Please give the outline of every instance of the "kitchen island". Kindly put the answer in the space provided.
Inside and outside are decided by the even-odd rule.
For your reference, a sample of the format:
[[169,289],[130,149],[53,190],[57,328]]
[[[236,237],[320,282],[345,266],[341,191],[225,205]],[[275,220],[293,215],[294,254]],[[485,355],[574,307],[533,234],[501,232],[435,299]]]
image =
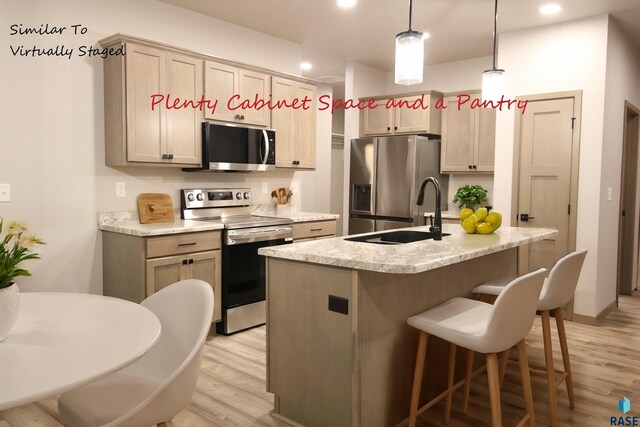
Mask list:
[[[557,230],[505,227],[490,235],[467,235],[456,225],[445,224],[442,231],[452,234],[441,241],[428,240],[396,245],[385,245],[348,241],[343,237],[260,249],[259,253],[267,257],[267,390],[275,394],[274,415],[293,425],[318,426],[394,426],[407,418],[408,413],[418,333],[406,324],[406,319],[456,296],[470,296],[472,289],[479,283],[517,273],[517,247],[557,236]],[[426,375],[428,379],[423,385],[423,401],[443,389],[445,370],[433,367],[444,366],[446,345],[434,339],[429,342]],[[427,227],[413,227],[410,231],[427,231]]]

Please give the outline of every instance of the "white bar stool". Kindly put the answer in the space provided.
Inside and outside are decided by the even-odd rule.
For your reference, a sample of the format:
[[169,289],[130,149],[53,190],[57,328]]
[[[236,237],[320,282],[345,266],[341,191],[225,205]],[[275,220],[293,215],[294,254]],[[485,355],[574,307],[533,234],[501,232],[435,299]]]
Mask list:
[[[530,331],[536,312],[536,306],[543,285],[546,269],[542,269],[517,278],[507,285],[496,300],[494,305],[479,301],[465,298],[453,298],[438,306],[408,319],[406,323],[420,330],[410,410],[409,427],[415,427],[417,416],[446,396],[445,424],[449,423],[453,390],[460,384],[453,386],[456,346],[467,348],[470,356],[477,352],[486,354],[492,425],[496,427],[501,427],[501,414],[500,391],[497,354],[517,345],[522,379],[524,400],[527,413],[518,425],[523,425],[528,422],[530,426],[535,426],[535,420],[527,357],[524,338]],[[418,409],[428,334],[439,337],[449,342],[448,375],[448,386],[447,390]]]
[[[584,261],[588,250],[581,250],[570,253],[562,258],[554,265],[544,283],[540,297],[537,304],[537,309],[541,314],[545,359],[545,369],[547,377],[551,425],[554,427],[558,426],[556,390],[565,380],[571,409],[575,409],[575,400],[569,354],[561,307],[568,303],[573,297]],[[553,356],[550,327],[550,311],[555,316],[564,367],[564,371],[558,371],[560,377],[556,380],[556,371],[553,365]],[[510,279],[505,279],[500,281],[488,282],[477,287],[472,291],[479,294],[501,295]],[[503,356],[503,362],[501,372],[502,377],[507,358],[507,352]]]

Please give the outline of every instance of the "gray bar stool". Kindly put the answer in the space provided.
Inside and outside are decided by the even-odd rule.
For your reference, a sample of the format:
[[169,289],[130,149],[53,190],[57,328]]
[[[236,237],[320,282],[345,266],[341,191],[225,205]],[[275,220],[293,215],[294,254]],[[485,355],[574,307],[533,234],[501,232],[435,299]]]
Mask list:
[[[479,301],[465,298],[453,298],[438,306],[408,319],[406,323],[420,330],[410,409],[409,426],[414,427],[418,415],[426,410],[442,398],[446,398],[445,417],[445,424],[449,422],[453,390],[458,387],[453,385],[456,346],[465,347],[472,358],[474,352],[486,353],[487,371],[492,421],[494,427],[501,427],[501,410],[499,376],[497,354],[517,345],[521,372],[526,413],[519,425],[528,422],[530,426],[535,426],[535,420],[528,365],[524,338],[530,331],[536,312],[536,306],[544,281],[546,269],[541,269],[517,278],[507,285],[496,300],[494,305]],[[448,385],[447,390],[418,409],[428,335],[434,335],[449,342],[448,373]]]
[[[545,358],[545,369],[547,377],[551,425],[558,426],[556,390],[565,380],[571,409],[575,409],[575,400],[569,354],[561,307],[568,303],[573,297],[587,252],[587,250],[579,250],[571,253],[558,260],[545,280],[541,294],[536,307],[541,316]],[[550,327],[550,311],[555,316],[564,367],[564,371],[559,371],[560,377],[556,380],[556,371],[553,365],[553,356]],[[501,295],[510,279],[505,279],[500,281],[488,282],[477,287],[473,291],[474,293],[491,295]],[[504,353],[501,374],[502,378],[508,354]]]

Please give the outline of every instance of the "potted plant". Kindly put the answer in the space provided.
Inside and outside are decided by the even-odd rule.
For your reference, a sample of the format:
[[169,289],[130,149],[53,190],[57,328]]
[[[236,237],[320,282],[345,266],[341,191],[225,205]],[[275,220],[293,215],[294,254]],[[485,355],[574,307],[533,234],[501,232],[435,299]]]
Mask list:
[[39,255],[31,250],[36,246],[46,243],[32,234],[28,234],[26,224],[15,221],[10,222],[7,228],[3,229],[4,220],[0,216],[0,316],[0,340],[1,342],[13,327],[17,319],[19,306],[18,287],[14,282],[15,278],[19,276],[30,276],[29,271],[21,267],[21,262],[31,259],[38,259]]
[[458,189],[452,201],[457,204],[460,209],[467,208],[475,211],[477,207],[483,205],[487,200],[487,190],[479,185],[466,185],[459,188]]

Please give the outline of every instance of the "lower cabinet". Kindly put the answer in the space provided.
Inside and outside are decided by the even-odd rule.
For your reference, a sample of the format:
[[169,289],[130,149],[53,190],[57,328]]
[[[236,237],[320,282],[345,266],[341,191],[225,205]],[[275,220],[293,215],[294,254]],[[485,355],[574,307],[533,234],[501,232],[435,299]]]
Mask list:
[[219,231],[188,233],[166,236],[142,237],[103,231],[103,294],[138,302],[167,286],[178,281],[188,279],[200,279],[210,284],[214,291],[214,322],[221,320],[221,236]]
[[336,231],[336,220],[326,220],[324,221],[303,222],[293,223],[293,236],[294,242],[299,242],[319,239],[324,238],[335,237]]

